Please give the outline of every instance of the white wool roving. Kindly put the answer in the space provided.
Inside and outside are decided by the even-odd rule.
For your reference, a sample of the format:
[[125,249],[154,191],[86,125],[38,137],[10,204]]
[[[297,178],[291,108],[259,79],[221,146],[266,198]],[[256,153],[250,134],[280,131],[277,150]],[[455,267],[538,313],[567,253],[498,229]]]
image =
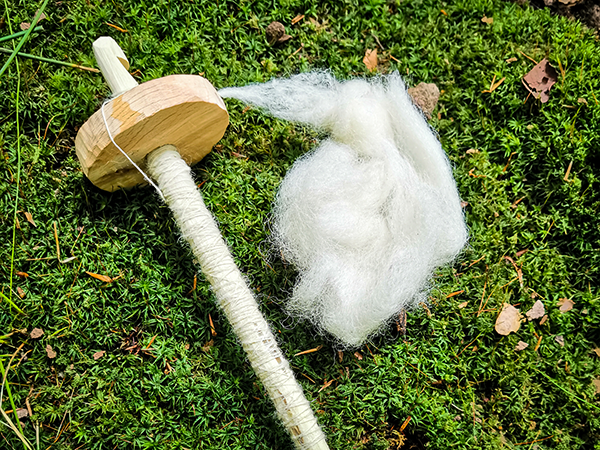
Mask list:
[[330,138],[296,162],[283,181],[274,206],[274,239],[286,259],[294,264],[300,274],[288,305],[291,312],[313,321],[318,327],[331,333],[347,347],[358,346],[400,312],[424,300],[429,280],[436,267],[451,262],[465,245],[468,235],[457,190],[446,155],[422,115],[412,103],[402,79],[397,73],[370,81],[358,80],[339,82],[326,72],[314,72],[245,87],[221,89],[218,94],[263,107],[276,117],[306,123],[330,133]]

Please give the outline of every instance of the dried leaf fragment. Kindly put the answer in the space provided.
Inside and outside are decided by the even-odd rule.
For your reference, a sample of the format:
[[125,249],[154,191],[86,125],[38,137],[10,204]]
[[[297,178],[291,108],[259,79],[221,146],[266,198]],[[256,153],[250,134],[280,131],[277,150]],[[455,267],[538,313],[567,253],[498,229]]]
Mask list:
[[509,304],[504,304],[503,308],[501,312],[496,320],[495,329],[498,334],[506,336],[512,332],[518,331],[520,327],[520,313],[518,309],[513,306]]
[[523,341],[519,341],[517,345],[516,345],[514,350],[517,351],[522,351],[526,349],[529,345],[529,344]]
[[569,299],[565,298],[559,298],[559,301],[557,302],[557,306],[559,306],[559,311],[562,313],[568,312],[568,311],[572,310],[575,303],[575,302]]
[[548,60],[545,58],[537,64],[534,68],[523,77],[522,82],[525,87],[534,97],[539,99],[543,104],[549,100],[549,92],[551,88],[556,82],[558,78],[558,75],[556,71],[550,64]]
[[600,379],[595,379],[593,380],[592,381],[592,385],[594,386],[595,390],[595,394],[599,394],[600,392]]
[[35,328],[31,331],[30,336],[33,339],[37,339],[41,337],[44,333],[44,331],[40,328]]
[[491,17],[489,18],[484,15],[484,17],[480,20],[484,23],[489,24],[487,25],[492,25],[493,23],[493,18]]
[[369,71],[373,71],[377,69],[378,60],[377,59],[377,50],[376,48],[372,50],[370,49],[366,49],[364,59],[363,57],[363,62]]
[[463,309],[461,308],[465,308],[468,304],[470,302],[466,301],[458,305],[458,308]]
[[20,25],[20,29],[23,31],[28,30],[30,28],[31,24],[27,22],[22,22]]
[[103,350],[101,351],[95,352],[93,355],[94,360],[98,360],[99,359],[105,355],[105,351]]
[[541,318],[545,315],[545,309],[543,303],[539,300],[537,300],[529,311],[526,312],[526,316],[529,321]]
[[25,408],[20,408],[16,410],[17,416],[20,420],[29,416],[29,413],[27,409]]
[[555,341],[562,347],[564,347],[565,344],[564,340],[564,336],[560,335],[556,335],[558,336],[555,336]]
[[20,287],[17,287],[17,292],[20,298],[24,298],[26,294],[24,290]]
[[293,25],[297,23],[302,20],[305,16],[304,14],[299,14],[293,18],[291,22],[292,26]]
[[518,59],[515,57],[511,57],[506,60],[506,63],[509,64],[513,62],[516,62]]
[[424,83],[422,82],[414,87],[408,89],[408,93],[411,97],[414,104],[420,108],[428,119],[431,119],[431,115],[436,107],[440,96],[440,91],[436,84],[432,83]]
[[104,282],[109,283],[113,281],[113,279],[105,275],[98,274],[87,271],[86,272],[87,274],[92,277]]
[[29,212],[24,212],[25,215],[27,220],[32,226],[36,227],[36,225],[34,221],[31,213]]
[[53,350],[52,346],[48,344],[47,346],[46,344],[46,351],[48,358],[53,359],[57,356],[57,353]]
[[18,271],[16,271],[16,275],[23,279],[30,277],[28,276],[30,275],[24,272]]
[[600,357],[600,348],[595,348],[591,350],[596,354],[596,356]]

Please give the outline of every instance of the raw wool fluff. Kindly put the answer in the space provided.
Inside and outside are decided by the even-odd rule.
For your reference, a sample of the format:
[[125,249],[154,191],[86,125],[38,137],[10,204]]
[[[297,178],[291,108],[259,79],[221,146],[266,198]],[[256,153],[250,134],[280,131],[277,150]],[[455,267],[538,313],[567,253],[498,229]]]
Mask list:
[[279,118],[306,123],[329,133],[330,137],[296,162],[283,181],[274,206],[274,238],[287,260],[293,263],[300,274],[288,305],[291,312],[311,320],[320,328],[330,332],[347,347],[357,347],[401,311],[416,305],[425,298],[428,281],[436,267],[451,262],[465,245],[468,235],[457,190],[446,155],[422,115],[412,103],[402,79],[397,73],[368,81],[356,79],[340,83],[326,72],[313,72],[250,86],[222,89],[220,96],[234,98],[261,107]]

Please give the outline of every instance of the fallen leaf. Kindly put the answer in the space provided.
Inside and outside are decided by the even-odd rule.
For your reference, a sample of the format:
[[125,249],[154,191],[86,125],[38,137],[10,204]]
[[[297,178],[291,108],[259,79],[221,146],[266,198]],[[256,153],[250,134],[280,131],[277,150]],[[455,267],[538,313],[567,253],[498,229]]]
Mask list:
[[24,31],[29,29],[31,25],[30,23],[26,22],[22,22],[20,25],[20,29]]
[[19,271],[16,271],[16,275],[23,279],[27,278],[30,276],[27,273]]
[[358,360],[362,360],[363,358],[361,354],[358,351],[354,353],[354,355]]
[[18,287],[17,288],[16,287],[17,291],[17,292],[20,298],[24,298],[26,294],[24,290],[22,288]]
[[493,23],[493,18],[491,17],[489,18],[484,15],[484,17],[480,20],[484,23],[489,24],[487,25],[492,25]]
[[48,344],[47,346],[46,344],[46,351],[48,358],[53,359],[57,356],[57,353],[53,350],[52,346]]
[[423,111],[427,119],[431,119],[431,115],[436,107],[440,96],[440,91],[436,84],[432,83],[424,83],[422,82],[417,85],[408,89],[408,93],[412,99],[413,103]]
[[217,334],[212,318],[210,314],[209,315],[210,332],[212,337],[218,336],[217,335]]
[[529,311],[526,312],[526,316],[529,321],[543,317],[545,314],[545,309],[543,303],[539,300],[537,300]]
[[600,348],[595,348],[591,350],[596,354],[596,356],[600,357]]
[[477,149],[472,148],[468,150],[467,149],[466,154],[477,154],[481,152]]
[[27,220],[32,226],[36,227],[36,225],[34,221],[31,213],[29,212],[24,212],[25,215]]
[[523,341],[519,341],[517,345],[516,345],[514,350],[517,351],[522,351],[528,347],[529,345],[529,344]]
[[586,99],[584,98],[578,98],[578,103],[579,103],[583,104],[588,105],[588,103]]
[[543,104],[549,100],[549,92],[551,88],[556,82],[558,78],[558,75],[556,71],[550,64],[548,60],[545,58],[537,64],[534,68],[523,77],[522,82],[525,87],[534,97],[539,99]]
[[568,312],[568,311],[572,310],[575,303],[575,302],[569,299],[565,298],[559,298],[559,301],[557,302],[557,306],[559,306],[559,311],[562,313]]
[[466,301],[458,305],[458,308],[463,309],[461,308],[465,308],[468,304],[470,302]]
[[595,379],[593,380],[592,381],[592,385],[594,386],[595,390],[595,394],[599,394],[600,392],[600,379]]
[[322,387],[320,388],[318,392],[320,392],[328,387],[333,383],[334,379],[329,380],[331,381],[324,381],[324,383]]
[[113,281],[113,279],[107,276],[94,273],[86,271],[86,272],[88,275],[101,281],[109,283]]
[[446,298],[450,298],[460,294],[464,293],[464,290],[458,290],[460,291],[456,291],[451,293],[446,296]]
[[40,328],[35,328],[31,331],[30,336],[33,339],[37,339],[41,337],[44,333],[44,331]]
[[105,351],[104,350],[94,353],[93,356],[94,360],[98,360],[99,359],[105,355]]
[[555,337],[555,341],[562,347],[564,347],[565,343],[564,341],[564,337],[562,335],[558,335],[556,336]]
[[508,64],[513,63],[511,62],[516,62],[518,59],[516,57],[512,57],[506,60],[507,65]]
[[20,419],[24,418],[29,416],[28,410],[25,408],[20,408],[16,410],[17,416]]
[[540,321],[539,323],[540,325],[544,325],[544,324],[548,319],[548,315],[544,315]]
[[369,71],[373,71],[377,69],[378,60],[377,59],[377,50],[376,48],[372,50],[366,48],[364,59],[363,57],[363,62]]
[[209,352],[211,347],[214,345],[214,341],[215,340],[211,339],[203,346],[202,345],[202,350],[205,352]]
[[507,335],[511,333],[519,330],[520,326],[520,314],[518,309],[513,306],[509,304],[504,304],[503,308],[501,312],[496,320],[495,327],[496,332],[501,335]]

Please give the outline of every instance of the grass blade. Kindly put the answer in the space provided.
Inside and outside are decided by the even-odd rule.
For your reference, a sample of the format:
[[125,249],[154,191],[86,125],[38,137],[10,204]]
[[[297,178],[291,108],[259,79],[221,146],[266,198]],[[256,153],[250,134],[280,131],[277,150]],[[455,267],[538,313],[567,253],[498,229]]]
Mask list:
[[[16,33],[11,34],[7,36],[0,37],[0,42],[2,42],[14,39],[22,36],[26,34],[28,30],[24,30]],[[35,31],[39,31],[43,30],[43,26],[37,26],[32,30]]]
[[[24,45],[32,31],[34,30],[35,26],[31,26],[25,33],[5,63],[0,70],[0,77],[4,73],[23,45]],[[32,21],[32,25],[37,23],[47,5],[50,0],[45,0]]]
[[[99,69],[91,68],[75,64],[38,56],[26,53],[21,52],[17,52],[17,56],[29,59],[41,61],[59,65],[75,68],[92,72],[99,73],[100,71]],[[0,47],[0,53],[12,54],[13,52],[12,50]]]

